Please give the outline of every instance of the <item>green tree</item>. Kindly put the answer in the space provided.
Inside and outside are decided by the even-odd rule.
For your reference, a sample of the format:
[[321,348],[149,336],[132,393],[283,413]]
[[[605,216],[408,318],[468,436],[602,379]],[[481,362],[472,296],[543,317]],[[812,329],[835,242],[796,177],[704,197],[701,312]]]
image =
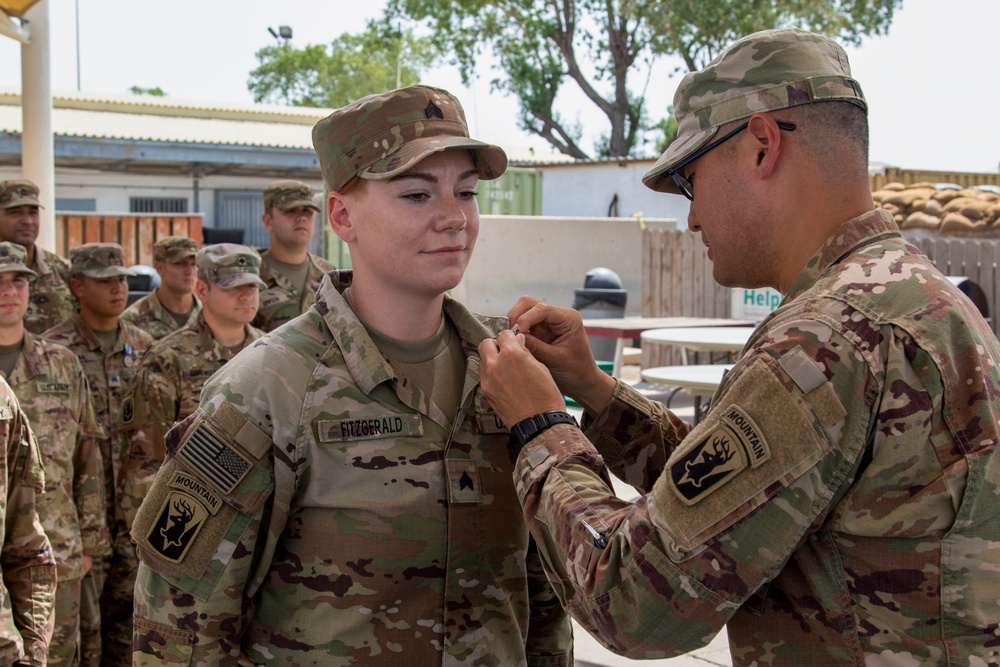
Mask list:
[[[645,93],[651,67],[659,58],[677,56],[687,70],[699,69],[739,36],[770,27],[797,26],[832,36],[855,45],[866,35],[886,33],[901,0],[497,0],[390,0],[385,12],[389,20],[422,21],[448,53],[467,83],[476,73],[476,59],[488,50],[498,59],[501,74],[491,80],[491,89],[515,96],[520,105],[519,127],[541,137],[562,152],[578,158],[590,157],[581,146],[582,131],[558,111],[556,101],[563,84],[576,85],[607,119],[609,130],[595,142],[599,155],[630,156],[645,144],[644,134],[652,128],[646,118]],[[640,89],[629,77],[644,79]]]
[[132,86],[128,89],[130,93],[136,95],[146,95],[158,97],[165,97],[166,93],[159,87],[150,88],[146,88],[138,86]]
[[414,38],[412,31],[400,31],[385,22],[369,21],[365,32],[355,35],[345,33],[328,45],[317,44],[298,49],[285,42],[260,49],[256,54],[259,66],[249,74],[248,87],[256,102],[270,102],[298,106],[339,107],[365,95],[419,82],[420,72],[432,66],[440,55],[431,40]]
[[656,124],[655,129],[662,132],[662,137],[656,143],[656,153],[662,153],[666,148],[675,138],[678,128],[678,123],[674,115],[674,108],[671,104],[667,109],[668,115]]

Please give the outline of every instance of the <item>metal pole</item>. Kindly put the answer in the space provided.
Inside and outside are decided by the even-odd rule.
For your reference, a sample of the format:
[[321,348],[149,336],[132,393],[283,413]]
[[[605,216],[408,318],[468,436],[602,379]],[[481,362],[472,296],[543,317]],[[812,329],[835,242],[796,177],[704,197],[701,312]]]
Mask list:
[[75,0],[75,17],[76,39],[76,56],[77,90],[79,93],[81,90],[81,74],[80,51],[80,41],[79,18],[79,0]]
[[43,0],[35,4],[24,16],[29,20],[30,43],[22,45],[22,176],[32,181],[40,188],[39,200],[42,205],[39,236],[36,242],[38,246],[51,251],[55,251],[55,215],[54,142],[52,128],[52,101],[50,65],[49,1]]

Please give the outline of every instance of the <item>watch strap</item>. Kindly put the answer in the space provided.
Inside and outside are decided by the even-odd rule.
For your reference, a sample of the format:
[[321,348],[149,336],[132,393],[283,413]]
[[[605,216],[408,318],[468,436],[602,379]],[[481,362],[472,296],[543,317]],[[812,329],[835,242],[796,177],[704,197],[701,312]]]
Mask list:
[[510,435],[510,448],[515,459],[523,447],[545,430],[557,424],[571,424],[578,427],[577,419],[565,411],[547,411],[530,417],[519,422],[512,427]]

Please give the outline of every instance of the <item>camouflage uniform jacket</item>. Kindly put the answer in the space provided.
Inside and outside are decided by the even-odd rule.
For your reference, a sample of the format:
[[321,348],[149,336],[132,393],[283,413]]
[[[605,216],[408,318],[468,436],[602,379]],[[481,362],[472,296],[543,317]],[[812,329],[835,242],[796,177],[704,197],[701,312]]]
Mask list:
[[[132,323],[155,339],[159,340],[179,329],[174,318],[158,298],[157,291],[153,291],[131,304],[122,314],[121,320]],[[194,296],[194,305],[184,326],[190,326],[195,323],[202,308],[200,301]]]
[[69,286],[70,263],[65,258],[45,250],[36,245],[34,265],[30,267],[39,274],[37,279],[31,283],[28,309],[24,317],[24,327],[32,333],[39,334],[71,317],[76,309],[77,301]]
[[46,665],[48,638],[52,633],[53,604],[56,582],[55,559],[35,508],[36,499],[44,488],[43,464],[37,443],[10,387],[0,378],[0,460],[7,468],[0,473],[0,483],[7,484],[0,496],[0,552],[0,664],[9,665],[19,659],[40,667]]
[[[543,573],[524,524],[517,519],[517,502],[509,476],[514,471],[506,446],[508,436],[479,389],[476,343],[504,327],[506,319],[476,317],[455,301],[445,302],[445,312],[459,335],[468,358],[461,410],[454,423],[385,360],[339,292],[350,282],[350,272],[333,272],[323,279],[316,303],[302,318],[266,336],[207,383],[199,411],[167,435],[168,458],[140,512],[133,531],[141,562],[136,588],[135,664],[234,664],[240,652],[254,664],[503,665],[566,665],[572,661],[570,624]],[[197,452],[216,451],[210,461]]]
[[[203,316],[199,314],[194,324],[183,328],[156,342],[147,350],[139,369],[134,390],[123,406],[121,429],[127,433],[121,457],[115,497],[119,532],[126,535],[131,528],[135,513],[149,489],[164,458],[164,437],[174,423],[192,414],[198,407],[203,386],[210,377],[232,358],[230,351],[217,342]],[[247,324],[245,346],[260,338],[263,333]]]
[[[575,618],[614,651],[639,659],[678,654],[704,644],[725,624],[736,665],[997,664],[1000,587],[1000,453],[997,448],[1000,407],[1000,345],[975,307],[900,235],[890,216],[880,209],[845,223],[808,262],[778,309],[759,326],[717,392],[706,419],[693,428],[623,384],[585,433],[566,425],[553,426],[527,445],[517,460],[515,481],[525,512],[558,592]],[[647,495],[633,505],[612,497],[601,461]],[[600,532],[609,543],[601,549],[583,523]]]
[[269,249],[263,249],[259,251],[263,261],[260,268],[260,277],[268,286],[260,291],[260,304],[253,325],[268,333],[288,321],[304,313],[315,301],[315,293],[324,275],[335,268],[327,260],[312,254],[308,254],[307,276],[304,291],[300,293],[287,277],[273,270],[266,260]]
[[98,441],[104,435],[95,414],[87,380],[76,356],[66,348],[26,332],[22,350],[8,380],[31,424],[45,463],[45,492],[36,498],[36,507],[56,558],[59,581],[78,579],[83,576],[83,555],[99,556],[108,553],[109,539],[105,515],[103,468]]
[[129,322],[119,321],[119,333],[113,349],[106,352],[92,329],[77,312],[72,318],[45,332],[44,337],[66,347],[76,354],[87,377],[95,412],[104,432],[99,444],[104,468],[105,495],[108,513],[109,528],[113,538],[115,531],[115,482],[118,478],[118,466],[126,435],[120,431],[121,415],[124,397],[131,391],[141,358],[154,341],[151,336]]

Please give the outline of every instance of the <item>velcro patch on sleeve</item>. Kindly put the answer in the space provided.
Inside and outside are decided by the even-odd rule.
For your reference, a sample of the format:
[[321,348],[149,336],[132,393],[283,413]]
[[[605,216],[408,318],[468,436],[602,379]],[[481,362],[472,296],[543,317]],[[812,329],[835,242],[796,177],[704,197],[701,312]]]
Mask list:
[[269,451],[272,440],[264,431],[259,428],[228,400],[224,400],[211,415],[211,419],[219,425],[225,433],[232,434],[235,441],[247,450],[249,454],[258,459],[262,457]]
[[145,401],[141,389],[137,388],[126,394],[122,401],[122,405],[120,423],[120,430],[125,431],[130,431],[145,423],[146,417]]
[[185,469],[177,459],[167,458],[156,481],[140,507],[135,519],[131,535],[139,548],[140,558],[178,586],[181,582],[180,576],[190,581],[182,588],[194,594],[199,587],[209,591],[215,581],[204,581],[206,571],[218,554],[224,538],[230,530],[241,531],[250,520],[249,516],[238,513],[235,509],[221,500],[213,489],[195,474]]
[[340,442],[370,440],[388,438],[420,436],[424,433],[420,414],[388,414],[379,416],[362,417],[340,420],[322,420],[315,422],[317,438],[319,442]]
[[765,355],[758,355],[733,371],[723,392],[717,396],[709,414],[676,449],[668,461],[666,473],[655,484],[649,501],[651,519],[682,552],[688,552],[726,530],[751,513],[777,491],[791,484],[820,460],[831,448],[809,404],[797,386],[787,382],[787,377],[776,361]]

